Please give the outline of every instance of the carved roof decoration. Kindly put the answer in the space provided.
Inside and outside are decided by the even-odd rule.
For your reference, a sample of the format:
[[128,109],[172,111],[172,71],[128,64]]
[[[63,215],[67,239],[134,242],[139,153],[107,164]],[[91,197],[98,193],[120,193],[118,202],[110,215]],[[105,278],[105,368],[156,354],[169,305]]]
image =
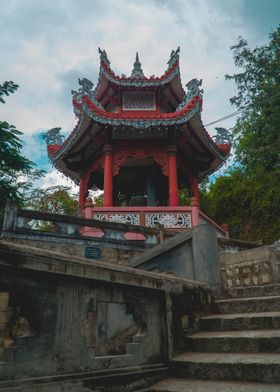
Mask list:
[[137,78],[141,79],[145,78],[143,71],[141,67],[141,64],[139,60],[138,52],[136,52],[136,60],[135,60],[133,69],[130,77],[133,78]]
[[115,74],[111,68],[107,55],[105,51],[99,48],[100,58],[100,67],[99,84],[100,80],[100,76],[104,75],[107,79],[116,84],[120,86],[128,87],[142,87],[159,86],[164,84],[171,80],[175,76],[180,74],[179,69],[179,47],[176,51],[172,50],[170,57],[167,63],[168,67],[163,75],[159,77],[155,77],[154,75],[147,77],[143,73],[139,59],[138,52],[136,55],[136,59],[134,65],[133,71],[129,77],[127,77],[123,74],[120,76]]

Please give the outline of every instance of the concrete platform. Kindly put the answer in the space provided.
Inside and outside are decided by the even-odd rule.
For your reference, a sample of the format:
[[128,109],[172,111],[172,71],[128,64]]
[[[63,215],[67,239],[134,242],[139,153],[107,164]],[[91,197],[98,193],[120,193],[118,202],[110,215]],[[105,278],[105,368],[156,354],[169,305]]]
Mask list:
[[185,380],[173,378],[162,381],[151,388],[144,391],[147,392],[154,392],[158,391],[165,392],[280,392],[280,384],[247,383],[239,382],[212,381],[196,380]]

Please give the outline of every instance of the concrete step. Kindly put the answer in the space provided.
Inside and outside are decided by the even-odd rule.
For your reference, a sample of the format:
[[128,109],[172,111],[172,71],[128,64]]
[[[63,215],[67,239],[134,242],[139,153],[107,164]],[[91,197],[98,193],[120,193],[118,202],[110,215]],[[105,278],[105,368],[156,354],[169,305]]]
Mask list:
[[263,312],[276,311],[280,311],[280,296],[264,296],[262,297],[241,298],[231,299],[225,299],[215,300],[213,303],[215,312],[220,313],[236,313]]
[[243,330],[247,329],[251,330],[266,329],[280,329],[280,312],[274,311],[276,312],[269,312],[247,313],[225,314],[214,314],[200,318],[201,330],[208,331],[235,330]]
[[160,382],[150,388],[143,390],[138,392],[280,392],[280,384],[266,384],[262,383],[242,382],[216,381],[194,380],[181,379],[175,378],[171,378]]
[[226,354],[224,353],[191,353],[187,352],[174,357],[171,363],[171,370],[174,377],[211,380],[220,380],[247,381],[271,383],[280,383],[280,354],[264,353],[233,353]]
[[253,286],[243,287],[237,287],[225,290],[224,296],[234,298],[243,297],[254,297],[263,296],[280,295],[280,284],[274,284],[270,285]]
[[198,352],[220,352],[231,353],[250,352],[259,353],[257,352],[273,353],[280,352],[280,329],[270,330],[258,330],[230,331],[200,332],[186,338],[185,341],[187,350]]

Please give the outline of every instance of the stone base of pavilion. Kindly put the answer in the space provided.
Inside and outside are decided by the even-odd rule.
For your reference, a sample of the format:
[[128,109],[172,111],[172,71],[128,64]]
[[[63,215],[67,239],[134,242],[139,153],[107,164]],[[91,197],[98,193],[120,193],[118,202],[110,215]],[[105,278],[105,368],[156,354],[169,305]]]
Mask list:
[[[83,218],[114,222],[147,227],[156,227],[160,225],[165,229],[179,232],[183,230],[189,229],[200,224],[209,224],[214,226],[217,233],[217,237],[229,238],[228,229],[227,225],[219,225],[216,223],[200,210],[199,205],[195,197],[191,201],[191,206],[181,206],[173,207],[167,206],[139,207],[141,206],[129,207],[95,207],[91,199],[88,198],[81,212]],[[89,227],[85,227],[81,229],[81,234],[97,238],[103,235],[103,231],[99,233],[100,229]],[[129,240],[143,240],[140,235],[135,233],[135,237],[127,238]]]

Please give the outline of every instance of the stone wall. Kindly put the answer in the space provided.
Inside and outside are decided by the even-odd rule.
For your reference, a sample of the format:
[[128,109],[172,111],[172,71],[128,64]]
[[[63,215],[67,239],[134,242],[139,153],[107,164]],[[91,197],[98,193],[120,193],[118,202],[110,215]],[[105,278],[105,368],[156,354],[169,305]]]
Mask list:
[[[176,233],[165,230],[160,226],[153,228],[135,226],[126,224],[87,219],[20,209],[13,205],[7,205],[6,208],[3,229],[0,237],[7,241],[44,249],[75,256],[104,261],[114,264],[127,265],[132,258],[142,253],[168,238],[172,237]],[[52,229],[51,231],[40,231],[40,223],[49,224]]]
[[268,246],[264,247],[260,247],[235,253],[226,253],[221,255],[221,271],[223,286],[226,289],[238,287],[244,287],[273,284],[280,282],[280,250],[272,246]]
[[2,326],[0,340],[0,390],[15,390],[40,392],[61,391],[130,391],[147,385],[165,376],[167,369],[166,364],[175,351],[184,350],[180,343],[183,334],[197,327],[199,316],[208,310],[211,303],[211,292],[208,286],[170,276],[110,264],[12,243],[0,240],[0,291],[3,295],[2,308],[7,316]]

